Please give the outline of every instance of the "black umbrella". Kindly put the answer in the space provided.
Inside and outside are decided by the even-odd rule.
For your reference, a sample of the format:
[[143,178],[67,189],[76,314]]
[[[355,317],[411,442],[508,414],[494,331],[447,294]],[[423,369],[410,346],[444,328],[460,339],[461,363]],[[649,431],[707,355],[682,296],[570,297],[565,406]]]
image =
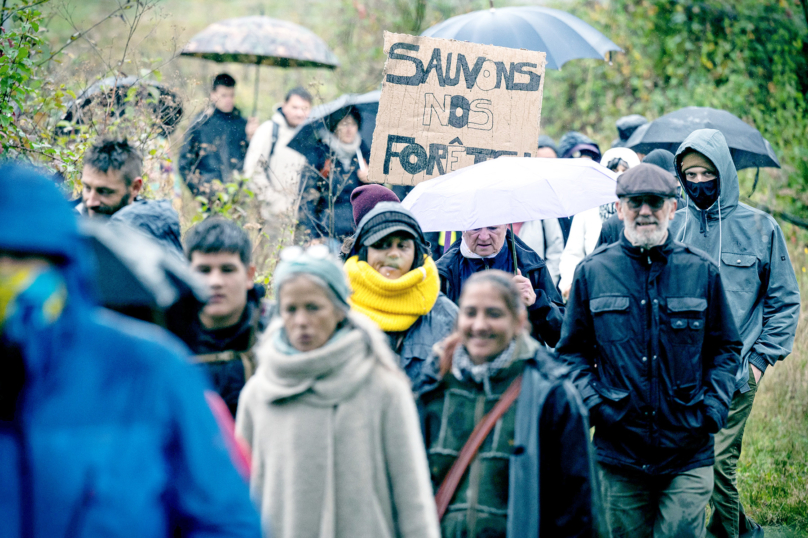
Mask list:
[[69,125],[62,124],[56,129],[59,135],[69,134],[72,130],[72,125],[83,125],[91,122],[100,114],[117,118],[125,114],[127,107],[138,108],[145,108],[153,118],[157,120],[161,133],[165,136],[173,132],[183,116],[183,103],[181,98],[167,86],[161,83],[132,76],[124,77],[107,77],[96,82],[84,91],[72,102],[68,103],[67,110],[62,120]]
[[491,9],[477,11],[454,17],[429,28],[421,34],[427,37],[443,38],[534,51],[546,52],[546,69],[558,69],[569,60],[587,58],[597,58],[604,59],[609,52],[623,50],[594,28],[580,19],[564,11],[541,7],[522,7],[494,8],[491,0]]
[[345,116],[350,109],[357,110],[362,120],[359,134],[370,150],[375,127],[381,91],[374,91],[363,94],[346,94],[333,101],[314,108],[307,121],[300,126],[288,144],[288,147],[303,154],[310,162],[314,163],[321,147],[320,137],[318,133],[321,129],[333,131],[337,122]]
[[655,149],[666,149],[674,154],[683,141],[694,131],[700,129],[715,129],[721,131],[727,141],[736,169],[771,167],[780,168],[780,164],[770,144],[754,127],[750,126],[734,115],[726,111],[705,107],[686,107],[672,113],[665,115],[650,123],[641,126],[634,132],[625,145],[638,153],[646,154]]
[[126,225],[116,223],[85,220],[82,224],[82,233],[86,236],[97,261],[95,280],[99,302],[102,306],[136,318],[158,323],[182,338],[209,297],[208,288],[192,270],[184,259],[172,249],[167,249],[145,235]]

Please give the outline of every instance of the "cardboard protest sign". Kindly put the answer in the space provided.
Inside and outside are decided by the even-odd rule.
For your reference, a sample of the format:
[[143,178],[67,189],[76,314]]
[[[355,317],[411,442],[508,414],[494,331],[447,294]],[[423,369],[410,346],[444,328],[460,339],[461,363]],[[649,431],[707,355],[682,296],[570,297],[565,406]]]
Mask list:
[[533,156],[537,148],[546,57],[545,53],[385,32],[384,49],[388,56],[384,71],[382,90],[369,169],[369,181],[402,185],[412,185],[467,166],[504,155]]

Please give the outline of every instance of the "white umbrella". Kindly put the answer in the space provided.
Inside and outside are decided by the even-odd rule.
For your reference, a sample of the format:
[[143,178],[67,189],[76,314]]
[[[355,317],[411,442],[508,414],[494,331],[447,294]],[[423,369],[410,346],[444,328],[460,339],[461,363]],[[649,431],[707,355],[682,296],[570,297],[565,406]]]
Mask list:
[[502,157],[464,168],[418,184],[401,203],[416,216],[424,232],[455,230],[465,231],[490,226],[570,216],[616,200],[615,189],[617,175],[598,163],[587,159],[560,159],[509,157]]

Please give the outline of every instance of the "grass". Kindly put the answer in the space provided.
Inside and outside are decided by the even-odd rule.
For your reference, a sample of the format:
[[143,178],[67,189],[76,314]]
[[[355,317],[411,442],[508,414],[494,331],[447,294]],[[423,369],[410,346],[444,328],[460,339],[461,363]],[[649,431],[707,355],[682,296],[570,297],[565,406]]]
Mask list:
[[768,369],[760,385],[751,415],[747,423],[738,471],[738,484],[742,500],[750,516],[762,525],[786,526],[800,535],[808,535],[808,331],[804,329],[808,311],[808,300],[805,293],[808,288],[808,278],[804,272],[808,264],[808,249],[804,247],[792,250],[792,257],[803,292],[802,312],[792,355],[774,367]]

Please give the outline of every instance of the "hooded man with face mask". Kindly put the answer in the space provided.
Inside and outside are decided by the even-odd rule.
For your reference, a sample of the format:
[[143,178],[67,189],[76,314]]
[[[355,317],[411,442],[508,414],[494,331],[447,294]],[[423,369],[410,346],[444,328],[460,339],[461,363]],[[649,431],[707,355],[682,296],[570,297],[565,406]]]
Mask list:
[[715,486],[711,502],[713,514],[708,529],[715,537],[762,536],[761,528],[746,516],[739,499],[735,477],[745,423],[751,411],[758,383],[768,367],[785,358],[791,353],[800,311],[800,293],[782,231],[772,216],[739,202],[738,176],[726,141],[722,133],[711,128],[694,131],[682,144],[675,155],[676,172],[687,197],[687,207],[678,211],[678,217],[670,228],[675,239],[704,251],[718,264],[730,307],[743,341],[742,362],[736,376],[736,384],[726,428],[715,435]]

